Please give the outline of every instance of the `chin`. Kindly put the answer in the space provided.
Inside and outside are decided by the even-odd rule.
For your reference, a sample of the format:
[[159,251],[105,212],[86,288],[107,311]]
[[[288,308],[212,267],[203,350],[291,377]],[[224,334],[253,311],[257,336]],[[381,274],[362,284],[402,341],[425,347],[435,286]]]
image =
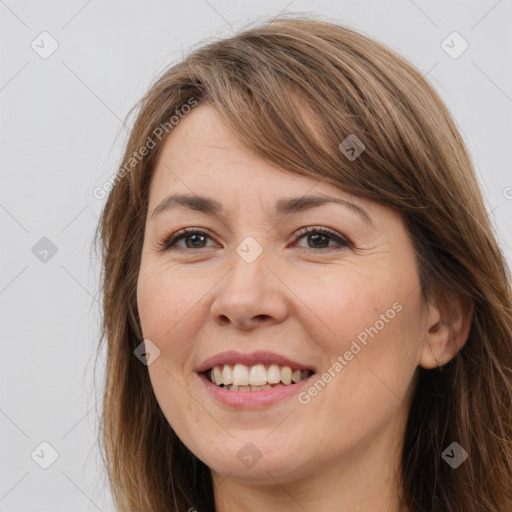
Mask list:
[[312,470],[311,459],[304,461],[304,465],[301,464],[297,450],[284,447],[279,441],[266,439],[251,441],[251,434],[231,439],[228,443],[214,452],[209,451],[204,457],[200,457],[211,470],[222,477],[227,477],[242,481],[250,482],[255,485],[276,484],[276,479],[280,482],[284,482],[310,474]]

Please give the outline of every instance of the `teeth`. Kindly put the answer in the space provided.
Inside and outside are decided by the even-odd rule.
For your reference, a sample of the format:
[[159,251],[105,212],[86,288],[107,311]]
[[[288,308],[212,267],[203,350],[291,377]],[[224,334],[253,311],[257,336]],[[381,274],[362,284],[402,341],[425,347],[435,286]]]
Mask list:
[[228,390],[233,391],[258,391],[299,382],[309,377],[313,373],[308,370],[292,369],[291,367],[272,364],[267,367],[263,364],[258,364],[250,367],[238,363],[234,365],[227,364],[215,366],[209,373],[211,382]]
[[223,373],[218,366],[217,366],[213,368],[212,373],[212,382],[218,385],[223,384]]
[[231,365],[224,365],[224,367],[222,373],[222,384],[226,386],[227,385],[233,384],[233,371]]
[[290,367],[284,366],[281,369],[281,381],[286,385],[287,385],[291,384],[292,378],[292,371]]
[[267,372],[263,364],[258,364],[250,368],[249,375],[249,383],[254,386],[261,386],[267,383]]
[[268,383],[271,384],[278,384],[281,380],[281,373],[280,369],[278,365],[270,365],[267,374]]
[[235,364],[232,375],[233,379],[233,384],[240,386],[245,386],[249,384],[249,370],[247,366],[240,364]]

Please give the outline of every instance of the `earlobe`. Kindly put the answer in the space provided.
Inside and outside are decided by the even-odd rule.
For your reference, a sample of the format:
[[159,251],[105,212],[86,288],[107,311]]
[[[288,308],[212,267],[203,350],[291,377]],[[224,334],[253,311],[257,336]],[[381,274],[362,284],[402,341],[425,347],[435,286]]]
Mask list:
[[471,321],[474,307],[473,303],[463,305],[459,303],[458,311],[454,313],[453,308],[451,313],[447,310],[441,311],[435,308],[431,308],[429,313],[426,332],[418,363],[420,366],[426,369],[442,368],[442,366],[451,360],[464,345],[468,339],[471,325]]

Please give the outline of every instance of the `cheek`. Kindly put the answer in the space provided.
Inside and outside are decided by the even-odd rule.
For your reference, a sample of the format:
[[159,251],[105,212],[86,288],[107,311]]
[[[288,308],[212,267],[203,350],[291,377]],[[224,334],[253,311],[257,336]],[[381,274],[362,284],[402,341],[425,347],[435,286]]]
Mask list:
[[189,336],[187,328],[194,324],[192,320],[197,316],[200,308],[198,302],[203,292],[199,287],[194,285],[194,281],[180,282],[175,273],[168,270],[161,271],[146,269],[140,273],[137,289],[137,298],[138,310],[144,337],[150,339],[156,343],[161,350],[168,348],[167,346],[172,341],[174,352],[187,345],[186,341]]
[[190,341],[190,335],[185,332],[186,321],[195,311],[190,309],[182,294],[175,294],[169,293],[171,283],[165,279],[154,277],[140,280],[140,286],[137,292],[139,313],[144,339],[149,339],[159,348],[160,354],[148,368],[149,375],[156,399],[165,415],[173,428],[180,428],[175,423],[185,410],[187,416],[197,421],[201,418],[195,417],[198,411],[191,409],[190,398],[186,389],[187,383],[185,376],[192,349]]
[[[308,334],[314,342],[333,358],[349,349],[353,340],[369,338],[369,334],[364,329],[372,329],[376,321],[380,330],[388,330],[390,324],[395,323],[399,315],[393,307],[399,295],[396,285],[392,286],[377,275],[368,272],[364,273],[353,269],[339,268],[329,268],[323,273],[295,280],[293,290],[298,300],[296,304],[302,304],[297,314],[301,319],[301,324],[309,330]],[[380,318],[381,313],[386,315],[386,325]],[[396,320],[388,320],[394,316]],[[387,275],[383,271],[380,275]]]
[[311,319],[301,324],[308,329],[308,334],[314,342],[329,357],[323,373],[328,381],[327,387],[331,387],[337,391],[330,395],[333,409],[352,404],[354,411],[360,408],[365,401],[369,403],[379,396],[383,405],[389,400],[397,402],[394,392],[401,397],[405,395],[416,366],[421,339],[419,289],[411,293],[413,279],[408,276],[392,273],[388,270],[377,273],[340,272],[337,276],[331,270],[329,279],[323,275],[298,282],[293,290],[304,302],[302,317]]
[[137,292],[138,309],[144,338],[149,339],[157,345],[161,354],[147,367],[151,383],[157,402],[172,428],[179,433],[181,438],[191,442],[187,435],[193,425],[202,423],[201,410],[191,398],[191,392],[186,376],[190,369],[188,365],[193,348],[192,341],[196,335],[191,329],[199,329],[201,323],[198,318],[201,309],[197,299],[201,296],[190,281],[186,286],[181,285],[175,274],[168,269],[161,271],[146,268],[139,276]]

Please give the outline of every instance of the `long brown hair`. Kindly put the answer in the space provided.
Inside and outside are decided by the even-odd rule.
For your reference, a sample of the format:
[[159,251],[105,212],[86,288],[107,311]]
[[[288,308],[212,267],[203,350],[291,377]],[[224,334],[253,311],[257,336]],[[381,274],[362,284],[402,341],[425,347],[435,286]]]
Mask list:
[[[468,342],[441,371],[417,368],[417,381],[404,438],[400,472],[403,509],[412,512],[504,512],[512,509],[512,307],[510,275],[480,191],[468,151],[448,109],[424,76],[397,53],[351,28],[299,13],[248,26],[232,37],[206,42],[164,73],[153,84],[139,104],[122,163],[105,204],[95,237],[101,246],[103,318],[100,343],[107,341],[107,355],[100,439],[113,497],[120,512],[175,512],[195,508],[200,512],[215,509],[210,470],[179,441],[157,404],[146,368],[133,354],[143,339],[137,310],[136,289],[152,173],[166,134],[172,134],[171,118],[180,119],[195,104],[210,104],[252,152],[281,169],[331,183],[353,194],[376,200],[401,212],[416,254],[423,299],[441,301],[456,313],[469,304],[474,307]],[[468,459],[455,470],[442,459],[442,452],[455,441],[468,453]],[[349,159],[339,147],[350,134],[366,146],[358,158]],[[152,146],[142,157],[140,148]]]

